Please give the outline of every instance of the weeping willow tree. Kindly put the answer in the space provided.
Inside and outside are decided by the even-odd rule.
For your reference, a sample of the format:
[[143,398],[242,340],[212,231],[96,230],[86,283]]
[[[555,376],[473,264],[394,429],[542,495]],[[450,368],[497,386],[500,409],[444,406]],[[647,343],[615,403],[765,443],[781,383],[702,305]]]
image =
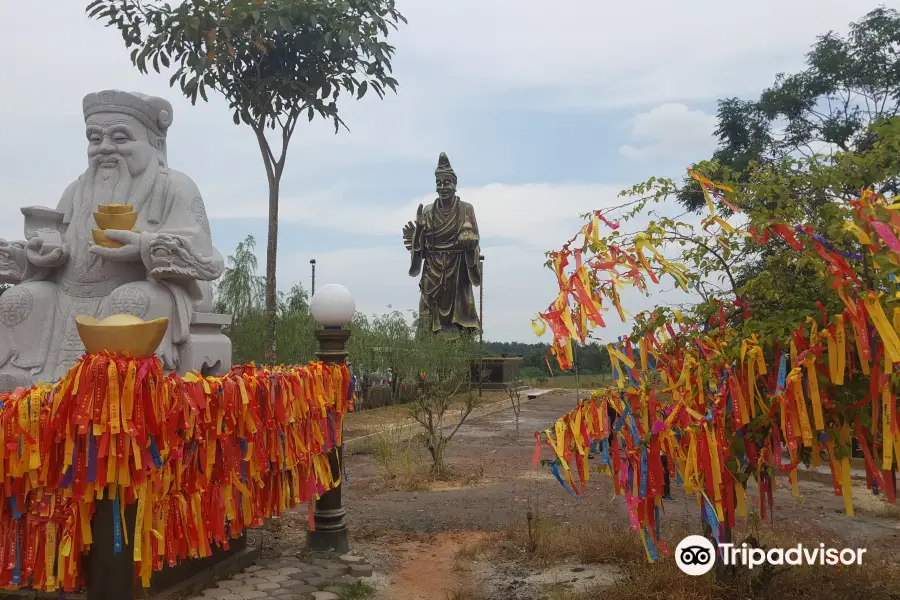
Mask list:
[[[263,362],[266,349],[265,277],[258,274],[258,262],[255,238],[251,235],[237,245],[233,254],[227,257],[228,266],[216,288],[215,303],[217,312],[232,314],[233,321],[227,332],[233,343],[233,363]],[[277,326],[280,343],[277,349],[277,362],[282,364],[293,363],[304,363],[314,359],[315,346],[313,321],[309,313],[309,297],[302,284],[296,283],[289,292],[278,294]]]
[[255,253],[256,243],[254,236],[250,235],[244,240],[238,243],[234,253],[227,257],[227,268],[216,286],[215,302],[217,312],[231,314],[236,321],[246,317],[258,307],[263,299],[265,287],[265,279],[257,274],[258,266],[258,260]]

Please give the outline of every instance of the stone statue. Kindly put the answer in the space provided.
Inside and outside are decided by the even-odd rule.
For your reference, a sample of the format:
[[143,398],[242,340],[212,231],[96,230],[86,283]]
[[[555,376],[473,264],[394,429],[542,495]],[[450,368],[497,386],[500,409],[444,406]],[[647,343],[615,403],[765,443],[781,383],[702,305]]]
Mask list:
[[[109,90],[87,95],[83,101],[87,140],[88,169],[65,190],[56,209],[25,206],[25,241],[0,241],[0,282],[15,285],[0,296],[0,390],[60,378],[85,351],[76,329],[75,316],[84,315],[98,318],[123,313],[149,320],[168,317],[168,330],[157,352],[167,371],[230,367],[230,343],[220,330],[231,321],[227,315],[212,315],[211,283],[224,272],[224,260],[213,247],[206,210],[198,188],[188,176],[167,167],[166,137],[173,118],[172,105],[166,100],[137,93]],[[130,205],[138,217],[132,230],[105,230],[107,247],[94,244],[92,230],[98,227],[93,215],[101,205]]]
[[461,330],[470,332],[479,330],[479,319],[475,306],[473,287],[481,284],[479,236],[477,223],[472,205],[463,201],[456,195],[457,177],[445,153],[441,153],[435,173],[438,198],[428,207],[419,204],[415,222],[409,222],[403,229],[404,242],[411,255],[410,277],[421,276],[419,314],[433,332],[456,333]]

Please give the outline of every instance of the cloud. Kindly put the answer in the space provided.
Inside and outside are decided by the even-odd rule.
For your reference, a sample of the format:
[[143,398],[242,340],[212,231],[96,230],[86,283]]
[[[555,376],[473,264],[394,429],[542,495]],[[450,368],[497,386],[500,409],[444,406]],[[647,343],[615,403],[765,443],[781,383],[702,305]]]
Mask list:
[[[417,64],[436,65],[435,82],[453,85],[454,96],[503,92],[522,92],[516,100],[545,106],[590,109],[638,104],[653,105],[668,101],[714,98],[727,94],[756,93],[771,82],[775,72],[798,68],[816,36],[833,29],[844,31],[849,23],[877,6],[878,2],[847,2],[812,0],[767,0],[725,7],[720,0],[600,2],[593,0],[569,0],[551,5],[543,0],[457,0],[436,5],[432,0],[410,0],[398,3],[411,23],[398,34],[398,53]],[[729,24],[740,19],[740,36]]]
[[[557,297],[558,287],[553,273],[543,266],[544,258],[539,249],[514,246],[487,246],[482,249],[486,257],[484,270],[484,316],[485,338],[489,340],[533,342],[539,341],[531,329],[531,320]],[[407,311],[418,307],[418,280],[408,276],[409,256],[401,244],[353,248],[316,253],[316,287],[335,282],[348,287],[354,295],[358,311],[367,315],[384,313],[389,310]],[[631,314],[646,310],[656,305],[685,302],[688,298],[686,294],[673,290],[673,281],[669,278],[652,289],[654,296],[645,296],[630,288],[622,292],[622,304]],[[284,257],[280,264],[278,277],[284,290],[299,281],[308,290],[311,284],[307,253]],[[611,305],[605,315],[608,327],[595,332],[595,336],[610,341],[631,331],[631,322],[623,324]],[[550,343],[549,333],[539,340]],[[475,288],[477,304],[480,290]]]
[[[475,206],[486,256],[486,328],[494,339],[530,339],[530,316],[546,307],[555,294],[553,275],[542,267],[545,249],[557,248],[580,228],[578,213],[618,203],[617,193],[647,171],[665,175],[667,157],[690,161],[708,156],[702,134],[710,127],[691,107],[728,95],[757,94],[780,71],[796,70],[817,33],[844,28],[879,1],[764,0],[731,8],[716,0],[635,0],[625,3],[572,0],[554,4],[539,0],[397,0],[410,22],[388,40],[397,48],[393,71],[400,84],[399,94],[342,103],[341,112],[351,131],[336,134],[328,122],[302,123],[294,136],[281,189],[281,232],[285,253],[279,257],[281,288],[308,275],[308,258],[317,256],[321,279],[348,283],[368,312],[382,311],[385,304],[416,306],[417,282],[407,276],[407,258],[399,233],[419,203],[432,201],[430,174],[439,151],[449,151],[466,184],[459,194]],[[63,190],[86,167],[81,100],[86,93],[107,88],[139,90],[171,99],[175,113],[169,141],[171,165],[191,176],[202,191],[214,229],[224,219],[240,222],[267,216],[267,188],[258,149],[249,129],[232,125],[226,103],[219,98],[193,106],[168,86],[168,74],[141,76],[132,66],[118,33],[84,17],[85,0],[46,0],[38,29],[20,26],[35,19],[33,3],[7,1],[0,27],[0,55],[27,57],[7,62],[3,77],[11,93],[0,96],[0,112],[6,116],[0,147],[0,237],[22,237],[20,205],[56,205]],[[619,113],[637,114],[630,139],[615,137]],[[300,232],[309,227],[323,230],[333,246],[304,239]],[[602,136],[577,132],[570,123],[588,118]],[[667,293],[651,299],[628,298],[628,309],[672,297]],[[469,162],[482,174],[467,180]],[[569,138],[552,137],[566,123]],[[621,158],[614,153],[623,143],[631,147]],[[598,157],[612,155],[601,171]],[[741,19],[740,36],[729,24]],[[611,152],[596,145],[601,138]]]
[[[460,196],[473,204],[482,237],[482,252],[485,256],[485,277],[484,300],[485,336],[489,339],[532,342],[536,340],[530,325],[532,319],[556,298],[558,287],[554,274],[545,267],[545,251],[559,248],[583,226],[578,214],[623,203],[616,195],[622,186],[609,185],[493,184],[482,187],[459,189]],[[381,313],[389,308],[404,311],[418,307],[418,280],[408,276],[409,256],[399,236],[401,225],[414,216],[417,202],[431,200],[431,196],[412,201],[394,211],[356,206],[352,215],[346,200],[334,199],[327,210],[316,211],[313,206],[299,207],[293,216],[312,224],[347,232],[340,238],[350,247],[314,253],[317,263],[317,285],[340,282],[356,294],[358,310],[366,314]],[[660,304],[677,304],[687,302],[690,296],[675,289],[674,281],[666,275],[659,286],[650,286],[651,297],[629,288],[622,293],[622,305],[632,314]],[[309,289],[308,252],[281,259],[278,279],[285,289],[299,281]],[[611,305],[606,315],[608,327],[595,335],[608,340],[631,331],[631,323],[622,324]],[[377,246],[359,246],[352,243],[354,233],[379,233],[392,236],[392,241]],[[622,231],[632,231],[647,225],[649,216],[629,221]],[[682,212],[677,206],[658,206],[660,214]],[[691,216],[681,220],[699,221]],[[260,265],[264,251],[260,248]]]
[[[544,248],[563,242],[577,231],[579,214],[619,204],[618,192],[626,186],[590,184],[555,184],[543,183],[514,185],[495,183],[483,187],[458,189],[459,196],[474,206],[481,237],[485,240],[500,239],[513,243]],[[414,219],[418,204],[428,204],[434,201],[434,194],[420,196],[395,207],[376,202],[360,201],[357,197],[342,195],[339,190],[304,195],[283,197],[279,221],[301,223],[347,233],[394,236],[398,239],[403,225]],[[261,199],[218,206],[216,217],[232,219],[263,217],[267,214],[267,204]]]
[[717,122],[716,117],[699,110],[691,110],[686,105],[678,103],[667,103],[640,114],[634,118],[631,136],[635,145],[628,144],[620,146],[619,154],[632,159],[643,160],[655,159],[684,161],[684,156],[708,158],[716,146],[717,141],[714,132]]

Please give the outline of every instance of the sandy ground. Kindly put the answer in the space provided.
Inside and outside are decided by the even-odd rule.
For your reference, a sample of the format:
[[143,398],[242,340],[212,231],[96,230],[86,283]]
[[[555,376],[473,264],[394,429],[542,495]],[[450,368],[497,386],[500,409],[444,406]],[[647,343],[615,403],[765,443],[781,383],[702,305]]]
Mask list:
[[[512,527],[526,528],[526,513],[564,523],[599,517],[629,528],[623,498],[613,498],[611,482],[603,475],[595,475],[581,499],[568,494],[545,469],[530,467],[535,430],[544,429],[577,403],[574,391],[553,392],[522,406],[518,437],[511,409],[469,420],[460,430],[449,449],[448,460],[455,475],[448,482],[438,482],[426,491],[420,490],[414,474],[427,463],[423,447],[413,441],[388,470],[377,452],[348,456],[349,485],[343,490],[351,534],[352,552],[364,555],[376,567],[379,599],[414,600],[454,598],[453,593],[474,586],[489,591],[487,598],[537,598],[534,583],[546,583],[552,579],[597,581],[609,574],[594,565],[562,565],[552,572],[541,572],[512,561],[508,564],[460,561],[459,554],[476,544],[500,540]],[[853,491],[857,515],[852,518],[843,514],[843,499],[835,497],[832,487],[810,479],[800,481],[801,499],[792,498],[786,478],[776,494],[775,526],[781,530],[801,530],[825,542],[854,543],[875,552],[896,548],[900,533],[900,512],[861,486]],[[665,520],[679,520],[693,528],[698,519],[696,504],[673,486],[677,502],[667,503]],[[299,540],[304,519],[298,516],[297,522],[283,521],[270,541],[276,547]],[[677,540],[665,540],[673,549]]]

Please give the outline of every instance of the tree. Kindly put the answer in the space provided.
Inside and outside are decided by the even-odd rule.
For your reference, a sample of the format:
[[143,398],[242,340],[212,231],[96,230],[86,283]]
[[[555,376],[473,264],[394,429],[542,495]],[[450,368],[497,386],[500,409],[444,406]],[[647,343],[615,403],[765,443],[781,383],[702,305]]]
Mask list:
[[314,335],[316,325],[309,310],[308,295],[301,283],[294,284],[287,294],[279,293],[278,343],[276,356],[278,364],[302,364],[314,359],[317,346]]
[[351,325],[353,333],[350,339],[348,351],[358,374],[365,380],[373,377],[382,380],[390,379],[391,387],[391,400],[394,404],[399,401],[403,383],[415,379],[419,371],[412,367],[413,358],[419,350],[418,341],[415,336],[415,318],[411,320],[400,311],[394,310],[378,315],[372,315],[371,319],[358,314]]
[[257,274],[258,268],[258,262],[255,252],[256,242],[254,236],[250,235],[242,241],[237,244],[234,254],[227,257],[228,266],[222,276],[216,288],[216,312],[231,314],[235,320],[248,316],[252,311],[260,306],[265,292],[265,279]]
[[295,283],[287,294],[280,293],[280,308],[279,310],[282,315],[304,313],[309,311],[309,301],[308,294],[301,283]]
[[[420,377],[421,386],[410,406],[410,415],[425,429],[425,445],[432,459],[432,470],[435,475],[443,474],[446,469],[446,448],[465,421],[481,401],[469,385],[471,373],[471,363],[477,357],[478,345],[470,334],[461,334],[458,338],[448,340],[424,330],[415,338],[415,351],[410,354],[407,371]],[[459,418],[455,423],[447,423],[447,413],[453,406],[454,400],[462,395]]]
[[511,406],[514,412],[516,429],[516,437],[518,440],[519,434],[519,426],[521,407],[521,397],[518,384],[507,384],[505,387],[510,400]]
[[[900,355],[896,333],[886,314],[900,323],[900,300],[895,293],[900,270],[896,194],[873,194],[863,188],[887,189],[882,183],[900,177],[900,121],[900,117],[872,124],[860,137],[875,140],[870,146],[809,157],[787,156],[778,160],[751,162],[732,187],[715,185],[699,176],[707,192],[722,191],[718,201],[741,211],[739,230],[711,218],[695,240],[672,239],[654,218],[645,230],[628,235],[594,235],[590,224],[550,257],[566,299],[573,296],[577,307],[563,306],[574,322],[589,303],[617,300],[616,289],[627,283],[643,285],[641,277],[671,273],[672,253],[650,251],[654,256],[640,257],[647,243],[696,249],[690,281],[698,282],[715,268],[717,257],[708,261],[711,249],[765,246],[773,248],[749,278],[731,281],[732,290],[715,291],[682,314],[662,305],[637,316],[631,340],[638,340],[640,352],[619,351],[618,385],[600,392],[590,401],[600,403],[599,415],[610,405],[620,414],[640,415],[656,397],[674,411],[686,408],[681,420],[655,424],[652,412],[617,431],[613,439],[628,444],[631,466],[638,472],[642,451],[663,452],[657,444],[670,444],[669,459],[696,447],[690,438],[706,427],[721,428],[716,452],[725,480],[678,464],[688,494],[703,487],[706,499],[718,496],[723,480],[745,483],[754,476],[764,489],[781,460],[757,453],[758,448],[773,448],[779,458],[784,443],[791,465],[829,463],[833,472],[848,473],[851,435],[857,436],[867,458],[867,474],[894,498],[897,461],[888,443],[898,379],[878,371]],[[570,283],[578,273],[565,272],[565,253],[580,252],[578,264],[611,273],[609,280],[593,281],[585,294],[575,294]],[[679,190],[668,180],[652,180],[623,193],[664,201]],[[711,536],[710,519],[722,527],[716,531],[723,542],[731,542],[730,520],[713,518],[710,510],[703,513],[705,534]],[[852,516],[851,485],[846,478],[837,484]],[[740,301],[739,319],[726,319],[725,309],[731,299]],[[775,571],[760,571],[752,585],[764,587]],[[564,330],[563,316],[548,313],[554,332]],[[572,446],[557,436],[555,448],[571,452]],[[717,577],[736,576],[717,564]],[[649,202],[639,198],[636,210],[645,212]],[[555,336],[557,347],[566,341],[564,334]],[[728,486],[725,505],[734,507]],[[579,423],[568,416],[559,423]],[[763,377],[760,364],[769,365]]]
[[[870,12],[852,25],[846,38],[832,31],[820,36],[807,55],[807,69],[795,74],[778,74],[773,86],[765,90],[757,100],[727,99],[719,101],[717,134],[720,143],[705,171],[709,177],[721,182],[730,177],[729,173],[742,174],[754,163],[774,164],[790,156],[804,156],[808,158],[817,153],[831,154],[832,150],[855,152],[870,149],[877,140],[876,131],[868,127],[898,115],[900,110],[900,12],[882,7]],[[701,210],[705,202],[699,186],[688,179],[679,196],[680,202],[692,211]],[[897,192],[900,181],[896,177],[880,182],[879,193]]]
[[382,99],[387,89],[396,90],[398,83],[390,74],[394,47],[385,42],[390,30],[405,20],[392,0],[188,0],[174,7],[159,0],[93,0],[87,7],[88,14],[121,31],[126,47],[132,48],[131,61],[142,72],[173,68],[170,85],[177,86],[194,104],[199,96],[206,101],[208,89],[221,94],[229,103],[235,125],[245,123],[255,134],[264,164],[269,189],[265,304],[267,361],[275,361],[277,305],[276,270],[280,184],[290,143],[298,121],[304,114],[311,122],[317,115],[334,122],[336,134],[344,123],[339,115],[337,101],[343,92],[361,99],[370,88]]

